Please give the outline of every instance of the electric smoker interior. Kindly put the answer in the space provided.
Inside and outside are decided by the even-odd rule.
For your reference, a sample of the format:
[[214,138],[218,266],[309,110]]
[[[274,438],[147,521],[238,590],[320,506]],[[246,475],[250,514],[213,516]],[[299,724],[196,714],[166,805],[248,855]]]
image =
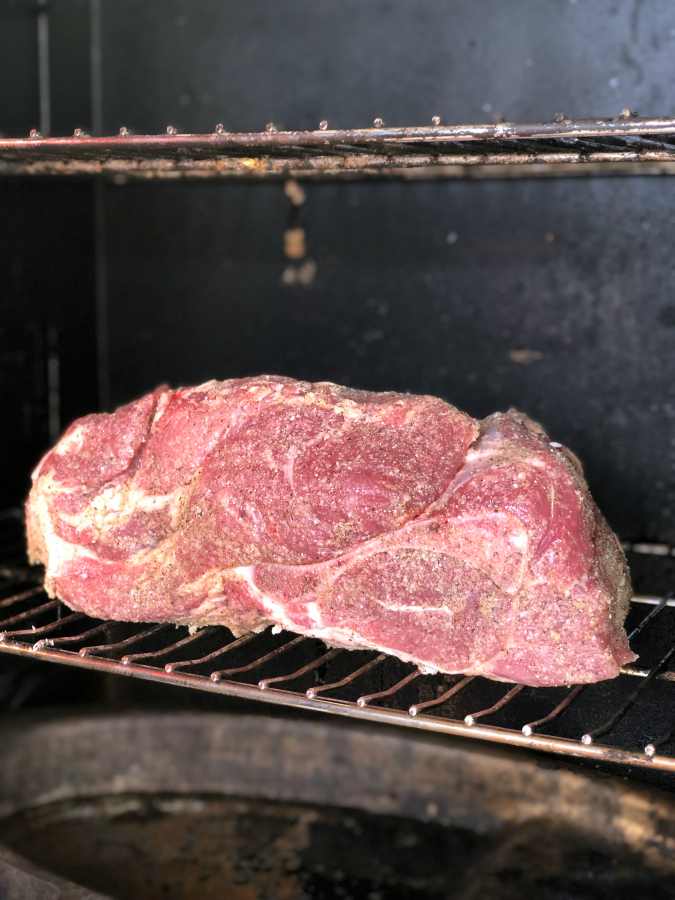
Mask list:
[[[462,898],[672,897],[671,800],[631,789],[639,782],[673,791],[675,643],[675,538],[672,253],[675,117],[662,86],[673,82],[672,11],[667,3],[520,4],[447,2],[342,4],[157,2],[18,3],[0,11],[0,200],[1,393],[0,576],[0,842],[0,895],[9,877],[19,897],[86,896],[68,880],[119,896],[207,898],[228,889],[234,897]],[[541,690],[462,677],[421,676],[395,659],[328,649],[318,641],[268,633],[237,643],[224,628],[189,635],[186,629],[93,621],[49,600],[40,587],[41,571],[26,568],[20,512],[32,466],[70,420],[96,409],[111,409],[167,381],[174,386],[265,371],[371,389],[435,394],[480,417],[515,404],[581,457],[594,497],[627,548],[636,597],[626,625],[640,659],[616,680],[585,688]],[[579,776],[590,768],[623,776],[624,784]]]

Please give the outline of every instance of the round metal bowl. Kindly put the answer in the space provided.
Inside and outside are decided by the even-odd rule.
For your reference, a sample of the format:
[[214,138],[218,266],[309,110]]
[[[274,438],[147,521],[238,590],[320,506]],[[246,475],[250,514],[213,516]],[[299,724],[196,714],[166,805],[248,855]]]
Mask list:
[[551,767],[534,757],[436,737],[341,722],[174,712],[74,717],[19,716],[3,720],[0,757],[0,896],[10,898],[191,897],[333,897],[384,900],[388,897],[537,898],[556,884],[555,897],[597,896],[584,891],[592,883],[613,884],[638,896],[658,896],[675,874],[675,802],[668,796]]

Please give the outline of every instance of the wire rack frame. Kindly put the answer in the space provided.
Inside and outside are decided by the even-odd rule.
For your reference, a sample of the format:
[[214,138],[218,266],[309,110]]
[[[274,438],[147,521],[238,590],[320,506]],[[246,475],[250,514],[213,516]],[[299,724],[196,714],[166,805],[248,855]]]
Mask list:
[[[380,653],[327,648],[319,640],[282,632],[270,650],[270,631],[235,638],[227,628],[217,625],[191,634],[170,624],[131,625],[94,620],[47,597],[41,585],[24,583],[0,601],[0,652],[274,704],[346,716],[352,718],[501,743],[578,758],[675,771],[675,759],[660,750],[675,736],[675,717],[666,728],[659,728],[642,750],[600,743],[598,739],[612,732],[655,680],[675,682],[675,673],[666,668],[675,651],[673,644],[652,667],[624,666],[621,677],[632,687],[598,725],[573,737],[546,734],[579,700],[587,685],[572,686],[539,718],[521,723],[512,715],[506,728],[485,721],[506,708],[524,691],[536,691],[540,698],[557,689],[504,685],[504,694],[493,704],[477,710],[469,705],[461,718],[449,718],[437,714],[452,699],[453,712],[470,684],[487,680],[464,675],[432,697],[402,709],[396,707],[397,696],[409,685],[431,679],[408,664],[405,675],[379,691],[347,700],[339,694],[358,687],[358,680],[392,658]],[[629,638],[658,625],[665,609],[675,606],[672,593],[662,597],[633,597],[633,609],[646,609]],[[349,664],[336,681],[325,676],[336,657]],[[302,665],[296,655],[303,649]],[[119,636],[109,637],[116,628]]]
[[229,132],[220,123],[211,134],[181,134],[170,124],[163,135],[136,135],[123,126],[116,136],[92,137],[79,128],[69,137],[45,138],[35,130],[25,138],[0,139],[0,175],[104,175],[114,180],[137,179],[209,178],[234,179],[404,177],[495,177],[495,171],[514,174],[526,165],[525,175],[578,174],[630,174],[636,171],[649,174],[672,174],[675,170],[675,119],[640,117],[625,110],[616,118],[570,120],[560,113],[551,123],[502,123],[481,125],[444,125],[437,115],[430,126],[388,127],[378,118],[372,128],[335,129],[324,120],[315,131],[285,131],[268,122],[265,131],[252,133]]

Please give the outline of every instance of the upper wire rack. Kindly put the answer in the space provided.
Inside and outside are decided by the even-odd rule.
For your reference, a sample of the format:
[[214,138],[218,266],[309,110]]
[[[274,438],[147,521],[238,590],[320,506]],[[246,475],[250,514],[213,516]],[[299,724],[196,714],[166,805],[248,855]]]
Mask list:
[[675,719],[670,712],[675,673],[666,668],[675,651],[675,600],[671,597],[635,597],[629,616],[630,637],[647,663],[623,668],[620,678],[593,685],[562,688],[535,688],[500,683],[480,677],[423,675],[414,667],[382,653],[328,648],[317,639],[269,630],[236,638],[224,626],[209,627],[190,635],[187,628],[164,624],[134,624],[94,620],[47,597],[40,582],[9,576],[0,592],[0,650],[4,652],[265,702],[508,744],[575,757],[675,771],[675,757],[663,752],[675,734]]
[[25,139],[0,139],[0,175],[105,175],[115,180],[194,177],[233,179],[360,177],[399,175],[410,177],[471,177],[472,167],[481,167],[472,177],[494,177],[485,173],[488,169],[504,173],[511,167],[529,166],[528,174],[556,174],[551,166],[564,167],[570,174],[638,171],[661,174],[675,172],[675,120],[668,118],[640,118],[625,110],[619,118],[571,120],[560,114],[550,123],[471,125],[445,126],[435,117],[431,126],[391,128],[378,119],[373,128],[336,130],[323,121],[316,131],[282,131],[269,122],[264,133],[231,133],[220,124],[210,134],[182,134],[170,125],[162,135],[134,135],[124,126],[115,137],[91,137],[78,128],[72,137],[45,138],[35,130]]

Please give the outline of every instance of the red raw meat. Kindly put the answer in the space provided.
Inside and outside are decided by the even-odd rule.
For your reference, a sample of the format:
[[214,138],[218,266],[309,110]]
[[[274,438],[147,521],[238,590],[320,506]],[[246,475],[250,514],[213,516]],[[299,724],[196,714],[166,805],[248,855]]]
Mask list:
[[30,558],[45,563],[47,590],[73,608],[101,618],[200,625],[225,624],[236,634],[276,625],[345,647],[384,650],[429,671],[474,673],[538,686],[591,682],[616,676],[621,665],[634,659],[623,626],[630,598],[629,576],[621,546],[593,502],[576,458],[519,413],[495,414],[480,423],[434,397],[356,391],[326,383],[310,384],[276,376],[208,383],[198,388],[155,392],[108,415],[91,415],[76,422],[36,469],[26,511]]

